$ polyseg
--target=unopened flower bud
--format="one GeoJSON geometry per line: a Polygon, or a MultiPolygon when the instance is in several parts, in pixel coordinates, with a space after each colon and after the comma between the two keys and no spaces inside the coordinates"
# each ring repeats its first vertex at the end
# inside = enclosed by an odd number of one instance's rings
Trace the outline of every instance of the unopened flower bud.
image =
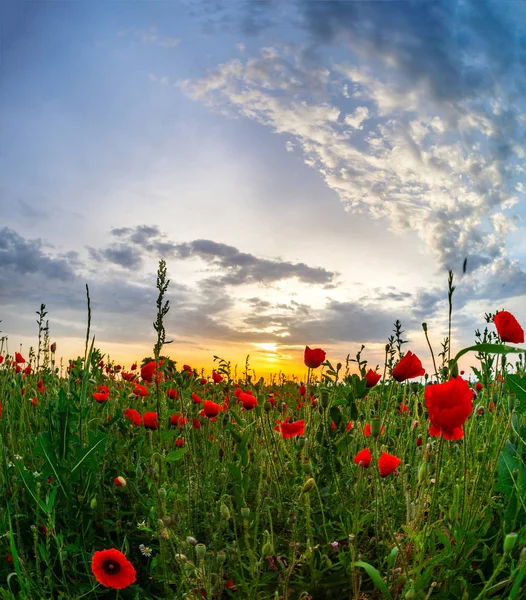
{"type": "Polygon", "coordinates": [[[224,551],[219,551],[217,554],[217,558],[219,562],[219,563],[223,564],[226,560],[226,555],[224,551]]]}
{"type": "Polygon", "coordinates": [[[95,496],[91,501],[90,504],[90,508],[93,510],[97,508],[97,500],[95,496]]]}
{"type": "Polygon", "coordinates": [[[511,413],[515,408],[516,406],[516,394],[512,393],[511,392],[508,396],[508,408],[511,413]]]}
{"type": "Polygon", "coordinates": [[[518,537],[518,533],[510,533],[505,536],[504,543],[504,554],[510,554],[512,551],[516,543],[518,537]]]}
{"type": "Polygon", "coordinates": [[[381,423],[380,418],[374,416],[371,420],[371,427],[370,425],[371,436],[375,438],[379,436],[380,435],[381,427],[381,423]]]}
{"type": "Polygon", "coordinates": [[[297,444],[299,448],[303,448],[304,447],[306,442],[305,438],[301,437],[300,437],[298,438],[297,439],[297,444]]]}
{"type": "Polygon", "coordinates": [[[195,547],[196,553],[199,558],[203,558],[205,556],[206,552],[206,545],[201,543],[198,543],[195,547]]]}
{"type": "Polygon", "coordinates": [[[115,485],[119,486],[120,487],[124,487],[128,484],[127,483],[124,477],[120,476],[117,476],[114,481],[115,485]]]}
{"type": "Polygon", "coordinates": [[[327,408],[329,404],[329,395],[327,391],[325,390],[324,389],[321,393],[321,397],[320,399],[321,405],[323,408],[327,408]]]}
{"type": "Polygon", "coordinates": [[[188,536],[186,539],[186,541],[189,545],[194,546],[196,546],[198,542],[197,541],[194,537],[188,536]]]}
{"type": "Polygon", "coordinates": [[[418,475],[418,480],[419,484],[422,484],[427,478],[428,470],[428,466],[427,462],[423,462],[420,466],[419,468],[418,475]]]}
{"type": "Polygon", "coordinates": [[[230,512],[228,508],[225,504],[221,504],[220,511],[221,517],[226,520],[228,521],[229,520],[231,516],[230,512]]]}
{"type": "Polygon", "coordinates": [[[166,499],[167,495],[166,489],[164,488],[159,488],[158,491],[159,496],[162,500],[166,499]]]}
{"type": "Polygon", "coordinates": [[[267,400],[266,402],[265,400],[263,407],[266,413],[270,412],[272,410],[272,406],[271,402],[267,400]]]}
{"type": "Polygon", "coordinates": [[[250,515],[250,508],[248,507],[242,507],[241,510],[241,514],[243,518],[248,518],[250,515]]]}
{"type": "Polygon", "coordinates": [[[315,485],[315,481],[313,478],[309,478],[303,485],[301,489],[301,492],[304,493],[308,493],[315,485]]]}

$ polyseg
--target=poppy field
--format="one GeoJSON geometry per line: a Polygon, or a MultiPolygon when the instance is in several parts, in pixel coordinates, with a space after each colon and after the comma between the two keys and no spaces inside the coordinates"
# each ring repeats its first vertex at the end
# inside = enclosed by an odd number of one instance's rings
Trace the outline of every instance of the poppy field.
{"type": "MultiPolygon", "coordinates": [[[[226,360],[215,356],[215,370],[205,373],[168,356],[164,324],[168,311],[166,265],[161,261],[157,278],[158,295],[153,355],[126,366],[109,361],[90,336],[89,315],[85,355],[60,366],[41,307],[37,348],[11,351],[4,337],[0,348],[0,433],[3,452],[0,470],[2,532],[0,542],[0,599],[225,599],[262,600],[353,599],[520,599],[526,597],[526,472],[525,455],[526,371],[523,329],[512,314],[503,310],[483,316],[471,347],[452,351],[447,337],[440,354],[422,357],[406,349],[400,322],[386,342],[384,365],[368,365],[366,348],[337,365],[318,343],[304,347],[305,379],[278,377],[256,379],[247,367],[242,375],[226,360]],[[432,370],[423,368],[423,359],[432,361],[432,370]]],[[[450,275],[449,305],[454,291],[450,275]]]]}

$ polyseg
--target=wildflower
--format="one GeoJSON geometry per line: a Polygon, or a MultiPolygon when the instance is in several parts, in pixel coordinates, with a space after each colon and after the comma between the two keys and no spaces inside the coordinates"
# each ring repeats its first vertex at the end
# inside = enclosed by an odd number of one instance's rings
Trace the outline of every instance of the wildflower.
{"type": "Polygon", "coordinates": [[[220,406],[216,403],[215,402],[206,400],[203,405],[204,414],[208,417],[210,418],[215,417],[219,414],[220,406]]]}
{"type": "Polygon", "coordinates": [[[15,454],[14,457],[16,460],[22,460],[23,457],[21,455],[17,454],[15,454]]]}
{"type": "Polygon", "coordinates": [[[202,403],[202,399],[197,395],[198,394],[192,393],[191,397],[192,401],[196,404],[202,403]]]}
{"type": "Polygon", "coordinates": [[[158,416],[156,412],[146,412],[143,416],[143,421],[145,428],[153,430],[157,430],[158,428],[158,416]]]}
{"type": "Polygon", "coordinates": [[[252,410],[258,403],[256,398],[250,393],[242,393],[238,395],[238,400],[241,401],[245,410],[252,410]]]}
{"type": "Polygon", "coordinates": [[[338,548],[339,546],[339,545],[338,541],[334,541],[329,544],[334,548],[338,548]]]}
{"type": "Polygon", "coordinates": [[[366,388],[370,388],[375,386],[379,381],[381,379],[381,375],[369,369],[365,376],[366,382],[366,388]]]}
{"type": "Polygon", "coordinates": [[[15,362],[18,364],[22,364],[27,362],[25,358],[19,352],[15,352],[15,362]]]}
{"type": "Polygon", "coordinates": [[[447,440],[457,440],[463,437],[463,424],[472,411],[472,393],[466,381],[461,376],[441,384],[429,385],[425,390],[425,402],[431,424],[429,435],[436,437],[442,435],[447,440]]]}
{"type": "Polygon", "coordinates": [[[481,382],[477,382],[475,386],[475,390],[478,392],[482,390],[483,388],[483,386],[481,382]]]}
{"type": "Polygon", "coordinates": [[[397,411],[399,414],[404,415],[404,414],[409,412],[409,407],[403,403],[400,403],[400,405],[397,411]]]}
{"type": "MultiPolygon", "coordinates": [[[[156,361],[150,361],[141,367],[141,378],[149,383],[151,383],[153,379],[156,366],[156,361]]],[[[159,371],[164,361],[160,360],[159,363],[159,371]]],[[[162,376],[160,372],[158,372],[158,379],[160,380],[161,376],[162,376]]]]}
{"type": "Polygon", "coordinates": [[[219,383],[223,381],[223,377],[218,373],[214,371],[212,372],[212,376],[214,383],[219,383]]]}
{"type": "Polygon", "coordinates": [[[188,423],[188,418],[183,416],[182,414],[177,413],[170,415],[170,425],[179,426],[181,427],[188,423]]]}
{"type": "Polygon", "coordinates": [[[135,374],[126,372],[122,372],[121,374],[123,379],[126,381],[133,381],[135,378],[135,374]]]}
{"type": "Polygon", "coordinates": [[[133,391],[133,394],[137,396],[144,397],[149,395],[149,393],[147,389],[142,385],[138,384],[137,383],[133,391]]]}
{"type": "Polygon", "coordinates": [[[364,449],[357,453],[354,459],[355,464],[364,468],[369,468],[372,458],[371,453],[369,449],[364,449]]]}
{"type": "Polygon", "coordinates": [[[126,487],[127,483],[124,477],[120,476],[114,478],[114,485],[118,486],[119,487],[126,487]]]}
{"type": "Polygon", "coordinates": [[[95,400],[99,403],[106,402],[109,398],[109,397],[108,393],[103,393],[99,392],[97,393],[93,393],[92,395],[95,400]]]}
{"type": "Polygon", "coordinates": [[[142,425],[142,418],[140,414],[137,410],[131,408],[127,408],[129,409],[124,410],[123,414],[126,419],[130,420],[133,425],[138,426],[142,425]]]}
{"type": "Polygon", "coordinates": [[[193,372],[193,371],[192,367],[186,364],[184,364],[183,367],[183,371],[193,372]]]}
{"type": "Polygon", "coordinates": [[[353,426],[353,422],[352,421],[348,422],[348,423],[346,427],[346,432],[348,432],[352,430],[353,426]]]}
{"type": "Polygon", "coordinates": [[[305,385],[302,384],[299,389],[300,396],[304,397],[306,394],[306,389],[305,385]]]}
{"type": "Polygon", "coordinates": [[[378,461],[379,472],[381,477],[385,477],[393,473],[397,468],[401,462],[401,459],[393,455],[383,452],[381,456],[378,461]]]}
{"type": "Polygon", "coordinates": [[[193,428],[197,430],[199,430],[201,427],[201,425],[199,421],[196,417],[194,417],[192,423],[193,428]]]}
{"type": "Polygon", "coordinates": [[[305,422],[304,419],[289,423],[289,416],[283,422],[278,424],[273,430],[279,431],[284,439],[298,436],[304,434],[305,427],[304,426],[305,422]]]}
{"type": "Polygon", "coordinates": [[[524,335],[524,331],[514,316],[510,313],[506,311],[502,311],[495,314],[493,321],[496,327],[499,336],[502,342],[519,343],[524,343],[525,340],[524,335]]]}
{"type": "Polygon", "coordinates": [[[146,557],[150,557],[152,554],[152,549],[148,547],[143,544],[139,544],[139,549],[142,555],[146,557]]]}
{"type": "Polygon", "coordinates": [[[37,478],[41,476],[41,473],[37,472],[39,471],[34,471],[33,474],[33,476],[37,478]]]}
{"type": "Polygon", "coordinates": [[[325,359],[326,355],[325,351],[319,348],[312,349],[306,346],[304,353],[304,364],[309,368],[313,369],[317,368],[322,364],[325,359]]]}
{"type": "Polygon", "coordinates": [[[35,397],[30,399],[30,403],[32,406],[36,406],[38,403],[38,399],[35,397]]]}
{"type": "Polygon", "coordinates": [[[141,530],[143,530],[147,528],[147,525],[145,520],[144,520],[141,522],[137,523],[137,528],[141,530]]]}
{"type": "Polygon", "coordinates": [[[169,388],[166,393],[168,398],[172,399],[173,400],[180,398],[179,397],[177,390],[173,388],[169,388]]]}
{"type": "Polygon", "coordinates": [[[98,583],[106,587],[116,589],[122,589],[127,587],[136,581],[136,572],[133,566],[119,550],[112,548],[112,549],[95,552],[92,559],[92,571],[98,583]]]}
{"type": "Polygon", "coordinates": [[[175,440],[175,446],[179,447],[183,447],[185,442],[183,438],[179,438],[175,440]]]}
{"type": "Polygon", "coordinates": [[[131,371],[135,371],[137,368],[137,364],[135,363],[133,363],[130,368],[131,371]]]}
{"type": "Polygon", "coordinates": [[[409,351],[397,364],[392,371],[392,375],[395,380],[402,383],[403,381],[424,375],[425,371],[421,362],[416,355],[409,351]]]}

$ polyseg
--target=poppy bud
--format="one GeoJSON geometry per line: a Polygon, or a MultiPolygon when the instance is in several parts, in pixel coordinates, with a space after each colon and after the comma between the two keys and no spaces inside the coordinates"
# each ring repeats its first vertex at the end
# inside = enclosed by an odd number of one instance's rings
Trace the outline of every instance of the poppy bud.
{"type": "Polygon", "coordinates": [[[302,493],[306,493],[310,491],[315,485],[315,480],[312,478],[311,478],[307,480],[302,487],[301,490],[302,493]]]}
{"type": "Polygon", "coordinates": [[[302,437],[297,439],[297,443],[299,448],[303,448],[304,447],[306,442],[305,438],[302,437]]]}
{"type": "Polygon", "coordinates": [[[143,470],[139,464],[136,468],[136,477],[141,480],[144,474],[143,470]]]}
{"type": "Polygon", "coordinates": [[[51,353],[55,353],[56,349],[56,342],[54,342],[50,345],[50,349],[51,353]]]}
{"type": "Polygon", "coordinates": [[[162,500],[166,499],[167,495],[166,489],[164,488],[159,488],[158,491],[159,496],[162,500]]]}
{"type": "Polygon", "coordinates": [[[119,476],[114,479],[114,484],[120,487],[124,487],[128,484],[127,483],[124,477],[120,476],[119,476]]]}
{"type": "Polygon", "coordinates": [[[508,396],[508,408],[510,412],[514,412],[513,411],[516,405],[516,394],[512,393],[511,392],[508,396]]]}
{"type": "Polygon", "coordinates": [[[169,534],[168,530],[164,527],[160,530],[159,535],[162,539],[167,540],[169,539],[169,534]]]}
{"type": "Polygon", "coordinates": [[[450,374],[451,376],[456,378],[459,374],[458,363],[455,361],[449,361],[449,366],[450,374]]]}
{"type": "Polygon", "coordinates": [[[195,547],[196,552],[197,556],[201,559],[205,556],[206,552],[206,545],[202,543],[198,543],[195,547]]]}
{"type": "Polygon", "coordinates": [[[425,323],[422,323],[422,327],[424,332],[427,333],[427,323],[423,322],[425,323]]]}
{"type": "Polygon", "coordinates": [[[250,515],[250,508],[248,507],[242,507],[241,510],[241,514],[243,518],[248,518],[250,515]]]}
{"type": "Polygon", "coordinates": [[[325,408],[327,408],[329,404],[329,396],[327,391],[325,390],[321,392],[321,399],[320,397],[322,407],[325,408]]]}
{"type": "Polygon", "coordinates": [[[90,504],[90,508],[93,510],[97,508],[97,500],[95,496],[91,501],[90,504]]]}
{"type": "Polygon", "coordinates": [[[418,475],[418,483],[422,485],[423,481],[427,479],[428,470],[428,466],[427,462],[423,462],[420,466],[419,468],[418,475]]]}
{"type": "Polygon", "coordinates": [[[217,558],[219,563],[222,564],[226,561],[226,555],[224,551],[219,551],[217,554],[217,558]]]}
{"type": "Polygon", "coordinates": [[[190,536],[189,535],[186,539],[186,541],[189,545],[194,546],[196,546],[198,542],[197,541],[196,539],[190,536]]]}
{"type": "Polygon", "coordinates": [[[381,427],[381,422],[379,418],[377,417],[373,417],[371,421],[371,425],[370,429],[371,431],[371,436],[375,438],[379,436],[380,435],[381,427]]]}
{"type": "Polygon", "coordinates": [[[507,534],[504,540],[504,554],[510,554],[512,551],[516,543],[518,537],[518,533],[509,533],[511,534],[507,534]]]}
{"type": "Polygon", "coordinates": [[[266,400],[263,406],[266,413],[270,412],[272,410],[272,406],[271,402],[267,400],[267,402],[266,400]]]}
{"type": "Polygon", "coordinates": [[[221,504],[220,511],[221,517],[226,520],[228,521],[229,520],[231,516],[230,512],[228,508],[225,504],[221,504]]]}

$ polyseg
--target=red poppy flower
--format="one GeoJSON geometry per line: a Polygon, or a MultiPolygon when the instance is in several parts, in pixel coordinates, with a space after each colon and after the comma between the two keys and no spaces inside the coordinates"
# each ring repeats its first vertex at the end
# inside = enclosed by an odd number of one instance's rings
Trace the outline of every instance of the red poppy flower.
{"type": "Polygon", "coordinates": [[[369,449],[365,449],[355,454],[354,461],[356,465],[361,466],[365,468],[369,468],[372,458],[371,453],[369,449]]]}
{"type": "Polygon", "coordinates": [[[303,385],[301,385],[299,389],[299,392],[302,397],[304,397],[306,394],[306,387],[303,385]]]}
{"type": "Polygon", "coordinates": [[[353,426],[353,422],[350,421],[347,425],[346,428],[346,432],[348,432],[352,430],[353,426]]]}
{"type": "Polygon", "coordinates": [[[277,425],[273,430],[279,431],[284,439],[298,436],[303,434],[305,429],[304,427],[305,423],[304,419],[289,423],[289,417],[287,417],[284,422],[277,425]]]}
{"type": "Polygon", "coordinates": [[[370,388],[375,386],[379,381],[381,378],[381,374],[375,372],[370,369],[369,370],[365,375],[366,383],[366,388],[370,388]]]}
{"type": "Polygon", "coordinates": [[[306,346],[304,353],[304,364],[309,368],[313,369],[317,368],[324,362],[326,355],[325,351],[319,348],[312,349],[306,346]]]}
{"type": "MultiPolygon", "coordinates": [[[[141,376],[143,380],[150,383],[153,381],[155,370],[156,365],[155,361],[150,361],[150,362],[141,367],[141,376]]],[[[159,368],[158,377],[159,381],[162,377],[162,375],[160,372],[160,368],[164,361],[160,359],[159,364],[159,368]]]]}
{"type": "Polygon", "coordinates": [[[56,342],[54,342],[50,345],[50,349],[51,353],[55,353],[56,349],[56,342]]]}
{"type": "Polygon", "coordinates": [[[192,393],[191,398],[195,404],[202,403],[202,399],[194,393],[192,393]]]}
{"type": "Polygon", "coordinates": [[[514,316],[510,313],[506,311],[501,311],[496,314],[493,321],[496,327],[499,336],[502,342],[519,343],[524,343],[525,340],[524,335],[524,331],[514,316]]]}
{"type": "Polygon", "coordinates": [[[127,408],[123,413],[125,418],[130,420],[133,424],[134,425],[138,426],[142,425],[142,418],[140,414],[137,410],[131,408],[127,408]]]}
{"type": "Polygon", "coordinates": [[[143,416],[143,420],[145,428],[153,430],[157,430],[158,428],[158,416],[156,412],[146,412],[143,416]]]}
{"type": "Polygon", "coordinates": [[[475,386],[476,391],[478,392],[482,390],[483,388],[483,386],[481,382],[477,382],[475,386]]]}
{"type": "Polygon", "coordinates": [[[95,400],[99,403],[101,403],[106,402],[109,398],[109,394],[104,392],[100,392],[96,393],[91,394],[95,400]]]}
{"type": "Polygon", "coordinates": [[[126,485],[126,481],[123,476],[119,476],[114,478],[114,485],[118,486],[119,487],[125,487],[126,485]]]}
{"type": "Polygon", "coordinates": [[[173,400],[178,399],[179,397],[177,390],[173,388],[169,388],[166,393],[167,393],[167,397],[173,400]]]}
{"type": "Polygon", "coordinates": [[[24,357],[19,352],[15,352],[15,361],[17,364],[21,364],[26,363],[26,361],[24,357]]]}
{"type": "Polygon", "coordinates": [[[215,402],[206,400],[203,404],[203,410],[205,415],[210,418],[216,417],[219,412],[220,408],[220,406],[216,403],[215,402]]]}
{"type": "Polygon", "coordinates": [[[144,386],[140,384],[136,384],[135,389],[134,387],[133,393],[134,395],[144,397],[149,395],[149,393],[145,386],[144,386]]]}
{"type": "Polygon", "coordinates": [[[489,406],[489,411],[492,412],[493,412],[494,408],[494,402],[492,401],[490,401],[489,406]]]}
{"type": "Polygon", "coordinates": [[[0,355],[0,364],[2,364],[4,360],[4,357],[0,355]]]}
{"type": "Polygon", "coordinates": [[[124,380],[129,381],[133,381],[135,377],[135,374],[126,372],[122,372],[121,375],[124,380]]]}
{"type": "Polygon", "coordinates": [[[381,456],[378,461],[379,472],[381,477],[385,477],[393,473],[401,463],[401,459],[393,455],[383,452],[381,456]]]}
{"type": "Polygon", "coordinates": [[[223,381],[223,377],[218,373],[214,371],[212,372],[212,376],[214,383],[219,383],[223,381]]]}
{"type": "Polygon", "coordinates": [[[404,414],[409,412],[409,407],[403,403],[400,403],[400,405],[397,411],[399,414],[404,415],[404,414]]]}
{"type": "Polygon", "coordinates": [[[436,437],[442,435],[447,440],[457,440],[463,437],[463,425],[472,411],[472,392],[464,379],[458,377],[441,384],[429,385],[425,390],[425,402],[432,425],[429,430],[430,435],[436,437]]]}
{"type": "Polygon", "coordinates": [[[183,438],[179,438],[175,440],[175,445],[178,447],[183,447],[185,442],[183,438]]]}
{"type": "Polygon", "coordinates": [[[245,410],[251,410],[256,407],[258,403],[256,398],[250,393],[242,393],[238,396],[238,400],[241,401],[245,410]]]}
{"type": "Polygon", "coordinates": [[[194,429],[199,430],[201,427],[201,425],[199,421],[195,416],[192,421],[192,425],[194,429]]]}
{"type": "Polygon", "coordinates": [[[122,589],[127,587],[136,581],[136,572],[133,566],[119,550],[113,548],[112,549],[95,552],[92,558],[91,568],[96,580],[102,585],[109,588],[118,589],[122,589]]]}
{"type": "Polygon", "coordinates": [[[46,388],[42,379],[40,379],[37,384],[37,389],[40,394],[44,393],[46,388]]]}
{"type": "Polygon", "coordinates": [[[420,436],[419,435],[416,441],[416,446],[419,447],[422,445],[423,441],[422,442],[422,437],[420,436]]]}
{"type": "Polygon", "coordinates": [[[137,364],[135,363],[133,363],[130,368],[131,371],[133,371],[137,369],[137,364]]]}
{"type": "Polygon", "coordinates": [[[181,414],[177,413],[170,415],[170,424],[176,426],[183,426],[188,422],[188,418],[185,417],[181,414]]]}
{"type": "Polygon", "coordinates": [[[392,371],[392,376],[396,381],[400,382],[417,377],[425,375],[425,370],[422,366],[421,362],[416,355],[409,351],[397,364],[392,371]]]}
{"type": "Polygon", "coordinates": [[[192,367],[186,364],[184,364],[183,367],[183,371],[188,371],[192,372],[193,371],[192,367]]]}
{"type": "Polygon", "coordinates": [[[31,365],[28,365],[23,371],[26,375],[30,375],[32,371],[32,369],[31,365]]]}
{"type": "MultiPolygon", "coordinates": [[[[36,406],[38,403],[38,399],[35,397],[30,399],[30,403],[32,406],[36,406]]],[[[0,412],[0,417],[1,415],[1,410],[0,412]]]]}

